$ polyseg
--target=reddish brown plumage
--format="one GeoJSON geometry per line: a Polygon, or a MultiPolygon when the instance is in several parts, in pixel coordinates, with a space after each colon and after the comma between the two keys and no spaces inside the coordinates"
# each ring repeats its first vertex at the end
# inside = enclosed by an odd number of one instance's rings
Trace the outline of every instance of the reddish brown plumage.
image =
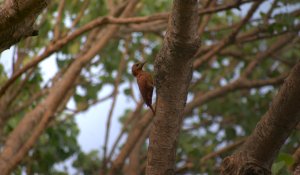
{"type": "Polygon", "coordinates": [[[155,116],[155,112],[152,106],[152,98],[154,86],[153,79],[150,73],[143,71],[142,69],[145,62],[141,63],[137,63],[132,66],[132,72],[133,74],[137,79],[138,86],[141,94],[146,104],[152,111],[155,116]]]}

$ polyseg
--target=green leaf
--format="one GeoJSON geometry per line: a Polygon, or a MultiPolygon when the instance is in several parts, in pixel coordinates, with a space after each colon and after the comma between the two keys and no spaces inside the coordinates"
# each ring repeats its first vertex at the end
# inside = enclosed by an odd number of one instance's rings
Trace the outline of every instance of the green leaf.
{"type": "Polygon", "coordinates": [[[128,96],[131,95],[131,89],[130,88],[126,88],[125,90],[124,88],[124,94],[128,96]]]}
{"type": "Polygon", "coordinates": [[[283,161],[279,161],[281,162],[274,163],[271,169],[272,173],[272,174],[276,175],[279,174],[280,171],[284,168],[285,164],[285,162],[283,161]]]}
{"type": "Polygon", "coordinates": [[[284,153],[280,153],[278,157],[278,160],[281,161],[286,162],[284,163],[288,166],[291,166],[295,161],[293,157],[292,156],[292,155],[284,153]]]}

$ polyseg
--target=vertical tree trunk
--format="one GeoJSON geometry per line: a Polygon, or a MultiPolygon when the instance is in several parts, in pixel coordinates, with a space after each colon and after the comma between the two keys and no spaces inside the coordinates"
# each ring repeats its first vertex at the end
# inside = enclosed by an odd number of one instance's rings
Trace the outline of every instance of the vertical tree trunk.
{"type": "Polygon", "coordinates": [[[170,174],[175,174],[175,164],[177,141],[182,121],[184,109],[186,102],[189,84],[192,76],[192,58],[200,44],[197,34],[198,24],[199,20],[197,0],[174,0],[172,13],[169,19],[168,27],[163,46],[158,55],[155,61],[155,81],[157,92],[157,100],[156,115],[154,118],[154,125],[150,134],[150,143],[148,151],[146,173],[147,175],[170,174]]]}
{"type": "Polygon", "coordinates": [[[254,131],[239,151],[233,155],[226,158],[223,162],[221,171],[223,175],[242,175],[246,174],[257,175],[271,174],[270,168],[280,149],[288,137],[299,122],[300,120],[300,62],[293,69],[283,85],[274,99],[268,111],[257,125],[254,131]]]}

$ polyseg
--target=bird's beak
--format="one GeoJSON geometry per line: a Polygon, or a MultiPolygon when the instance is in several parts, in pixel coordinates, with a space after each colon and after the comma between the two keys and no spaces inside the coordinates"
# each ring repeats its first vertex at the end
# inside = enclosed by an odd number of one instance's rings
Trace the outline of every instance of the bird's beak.
{"type": "Polygon", "coordinates": [[[141,63],[141,67],[143,67],[146,62],[147,61],[145,61],[141,63]]]}

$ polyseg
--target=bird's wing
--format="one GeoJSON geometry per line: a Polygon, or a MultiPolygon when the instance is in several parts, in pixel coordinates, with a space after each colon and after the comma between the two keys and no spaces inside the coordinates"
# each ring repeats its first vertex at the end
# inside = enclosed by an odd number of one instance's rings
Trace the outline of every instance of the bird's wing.
{"type": "Polygon", "coordinates": [[[154,88],[153,84],[153,80],[151,74],[144,72],[146,73],[141,74],[137,79],[138,85],[139,85],[139,89],[144,100],[147,105],[150,106],[152,104],[152,100],[153,88],[154,88]]]}
{"type": "Polygon", "coordinates": [[[146,74],[148,80],[150,80],[146,82],[149,83],[146,85],[153,87],[154,87],[154,83],[152,75],[149,73],[146,74]]]}

